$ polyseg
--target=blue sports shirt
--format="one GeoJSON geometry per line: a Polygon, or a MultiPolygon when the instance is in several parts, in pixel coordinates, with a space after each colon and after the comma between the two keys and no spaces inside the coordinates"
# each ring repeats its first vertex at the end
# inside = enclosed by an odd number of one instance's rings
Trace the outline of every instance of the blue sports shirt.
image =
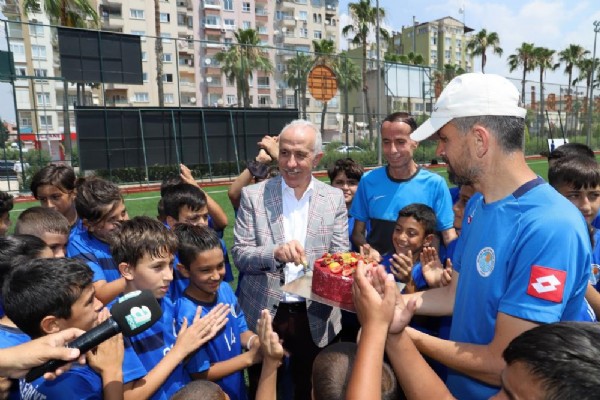
{"type": "Polygon", "coordinates": [[[107,282],[111,282],[120,278],[121,276],[117,265],[114,261],[111,254],[109,244],[101,241],[88,232],[88,230],[80,222],[71,229],[67,247],[67,257],[83,260],[94,272],[93,282],[104,280],[107,282]]]}

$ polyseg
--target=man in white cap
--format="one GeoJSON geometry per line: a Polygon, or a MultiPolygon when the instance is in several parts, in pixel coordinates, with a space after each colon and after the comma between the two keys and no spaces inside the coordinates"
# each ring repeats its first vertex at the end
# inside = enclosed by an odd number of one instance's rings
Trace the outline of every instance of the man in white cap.
{"type": "Polygon", "coordinates": [[[454,315],[449,341],[434,337],[411,329],[409,334],[419,350],[426,355],[450,367],[447,383],[454,396],[460,399],[488,398],[498,391],[501,383],[501,372],[505,365],[502,353],[512,339],[536,325],[578,319],[587,285],[591,262],[590,241],[584,221],[573,206],[532,171],[526,163],[523,150],[525,109],[519,107],[519,92],[509,81],[496,74],[463,74],[452,80],[441,94],[429,119],[410,136],[418,142],[434,135],[438,140],[437,154],[447,162],[449,171],[456,175],[457,183],[472,184],[478,193],[470,200],[464,214],[463,230],[455,250],[453,275],[451,285],[407,296],[417,297],[418,315],[454,315]]]}

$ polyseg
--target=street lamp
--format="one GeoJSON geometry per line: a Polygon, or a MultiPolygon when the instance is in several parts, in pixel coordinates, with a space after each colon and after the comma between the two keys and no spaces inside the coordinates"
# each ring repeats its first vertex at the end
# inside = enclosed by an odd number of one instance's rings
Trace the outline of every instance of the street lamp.
{"type": "Polygon", "coordinates": [[[592,61],[592,67],[590,81],[591,82],[590,87],[588,113],[588,121],[587,144],[590,148],[591,146],[592,118],[593,96],[593,91],[594,73],[596,66],[596,49],[597,35],[600,30],[600,20],[596,20],[593,24],[595,33],[594,38],[593,54],[592,61]]]}

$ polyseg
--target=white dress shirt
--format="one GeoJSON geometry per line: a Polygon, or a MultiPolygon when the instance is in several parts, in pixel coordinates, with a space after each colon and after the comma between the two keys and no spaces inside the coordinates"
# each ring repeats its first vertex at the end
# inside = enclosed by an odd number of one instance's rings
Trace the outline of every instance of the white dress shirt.
{"type": "MultiPolygon", "coordinates": [[[[286,243],[292,240],[296,240],[305,248],[306,236],[308,221],[309,202],[314,189],[312,180],[300,199],[296,199],[294,189],[289,187],[282,178],[283,228],[286,243]]],[[[292,262],[287,262],[283,270],[286,284],[304,275],[304,266],[296,264],[292,262]]],[[[305,300],[301,297],[284,293],[283,302],[295,302],[305,300]]]]}

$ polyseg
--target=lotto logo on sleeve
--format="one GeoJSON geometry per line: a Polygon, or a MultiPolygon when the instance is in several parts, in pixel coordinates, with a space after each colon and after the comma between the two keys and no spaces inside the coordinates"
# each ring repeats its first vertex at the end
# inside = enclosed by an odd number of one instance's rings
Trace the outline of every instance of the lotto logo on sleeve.
{"type": "Polygon", "coordinates": [[[564,271],[536,265],[531,266],[530,278],[527,290],[527,294],[534,297],[553,302],[558,303],[562,302],[565,281],[567,273],[564,271]]]}

